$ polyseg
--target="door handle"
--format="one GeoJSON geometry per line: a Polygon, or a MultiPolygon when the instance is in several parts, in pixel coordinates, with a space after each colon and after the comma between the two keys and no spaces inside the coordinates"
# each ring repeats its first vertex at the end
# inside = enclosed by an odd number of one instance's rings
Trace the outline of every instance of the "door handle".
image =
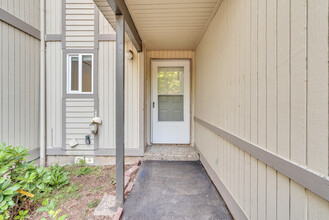
{"type": "Polygon", "coordinates": [[[155,108],[155,102],[153,102],[153,108],[155,108]]]}

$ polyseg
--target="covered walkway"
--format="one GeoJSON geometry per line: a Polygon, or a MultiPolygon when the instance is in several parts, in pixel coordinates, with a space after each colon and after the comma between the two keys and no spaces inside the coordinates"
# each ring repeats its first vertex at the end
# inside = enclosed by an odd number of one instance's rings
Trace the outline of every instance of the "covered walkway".
{"type": "Polygon", "coordinates": [[[182,219],[233,219],[223,200],[212,183],[203,167],[199,161],[143,161],[133,190],[124,203],[124,208],[123,219],[132,219],[136,220],[141,219],[173,219],[177,220],[182,219]]]}

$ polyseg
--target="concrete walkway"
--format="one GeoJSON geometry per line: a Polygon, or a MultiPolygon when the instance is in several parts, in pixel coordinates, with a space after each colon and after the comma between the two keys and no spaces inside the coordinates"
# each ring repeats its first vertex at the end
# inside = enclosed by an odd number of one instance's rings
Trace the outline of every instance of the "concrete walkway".
{"type": "Polygon", "coordinates": [[[133,190],[127,198],[124,204],[123,219],[130,220],[148,220],[173,219],[178,220],[182,219],[213,220],[224,220],[232,218],[223,200],[210,180],[204,169],[199,161],[144,161],[141,166],[133,190]]]}

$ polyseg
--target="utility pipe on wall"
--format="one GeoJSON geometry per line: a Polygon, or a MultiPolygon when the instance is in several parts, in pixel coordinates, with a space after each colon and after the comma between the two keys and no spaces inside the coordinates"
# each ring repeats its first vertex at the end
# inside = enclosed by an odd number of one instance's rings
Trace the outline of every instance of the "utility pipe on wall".
{"type": "Polygon", "coordinates": [[[40,166],[44,167],[46,164],[46,85],[45,58],[45,4],[45,0],[40,0],[40,97],[40,108],[39,112],[40,118],[39,122],[40,122],[39,128],[40,130],[40,136],[39,134],[40,140],[40,166]]]}

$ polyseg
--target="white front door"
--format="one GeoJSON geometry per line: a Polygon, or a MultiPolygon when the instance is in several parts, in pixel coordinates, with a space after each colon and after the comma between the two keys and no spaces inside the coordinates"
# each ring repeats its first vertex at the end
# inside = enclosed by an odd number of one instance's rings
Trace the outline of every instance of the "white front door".
{"type": "Polygon", "coordinates": [[[152,60],[152,101],[151,105],[152,111],[152,143],[173,144],[190,144],[190,60],[152,60]]]}

